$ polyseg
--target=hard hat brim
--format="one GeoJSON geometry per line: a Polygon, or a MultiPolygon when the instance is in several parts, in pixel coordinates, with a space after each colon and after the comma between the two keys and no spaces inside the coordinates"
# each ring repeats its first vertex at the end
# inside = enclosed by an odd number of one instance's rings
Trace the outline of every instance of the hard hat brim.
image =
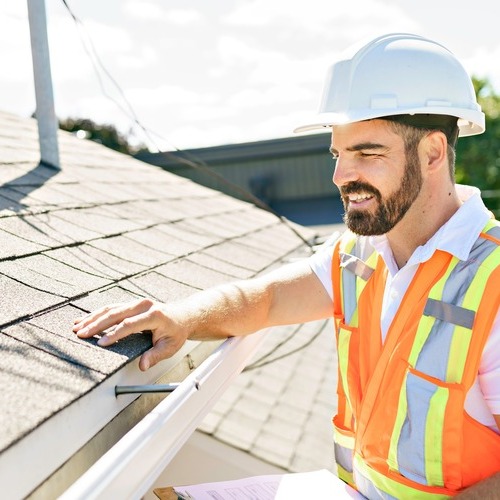
{"type": "MultiPolygon", "coordinates": [[[[358,113],[352,111],[348,113],[320,113],[308,120],[305,125],[301,125],[293,130],[294,133],[301,133],[324,128],[380,118],[385,116],[410,114],[408,115],[422,114],[422,108],[416,109],[396,110],[392,109],[385,110],[374,109],[372,113],[368,113],[364,110],[358,113]]],[[[472,110],[456,109],[448,107],[436,108],[438,107],[429,107],[425,114],[431,114],[453,116],[458,117],[459,137],[471,136],[483,133],[485,130],[485,116],[483,112],[476,110],[472,110]]]]}

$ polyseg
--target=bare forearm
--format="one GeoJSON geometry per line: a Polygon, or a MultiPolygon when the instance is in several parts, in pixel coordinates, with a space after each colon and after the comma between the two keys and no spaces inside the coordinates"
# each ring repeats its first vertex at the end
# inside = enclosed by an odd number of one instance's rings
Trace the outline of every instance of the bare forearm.
{"type": "Polygon", "coordinates": [[[455,498],[462,500],[497,500],[500,496],[500,473],[498,473],[468,488],[456,496],[455,498]]]}
{"type": "Polygon", "coordinates": [[[196,339],[242,335],[275,325],[300,323],[330,316],[332,309],[331,301],[323,287],[306,262],[281,268],[260,278],[226,285],[194,295],[188,299],[185,305],[189,313],[183,317],[193,317],[194,321],[190,326],[189,338],[196,339]]]}
{"type": "Polygon", "coordinates": [[[303,266],[287,266],[260,278],[225,285],[195,294],[174,307],[179,307],[179,319],[191,318],[188,328],[190,339],[202,339],[244,335],[273,325],[299,323],[331,315],[331,302],[322,286],[311,272],[305,262],[303,266]]]}
{"type": "Polygon", "coordinates": [[[184,324],[187,331],[187,338],[194,340],[203,340],[233,336],[244,335],[261,329],[267,326],[272,293],[257,281],[247,281],[240,283],[233,283],[197,293],[178,303],[174,303],[169,308],[171,316],[179,322],[184,324]]]}
{"type": "Polygon", "coordinates": [[[186,339],[198,340],[224,338],[229,336],[244,335],[272,325],[298,323],[329,316],[331,312],[331,301],[323,287],[305,261],[296,265],[288,266],[259,278],[221,286],[195,294],[181,301],[165,304],[145,299],[126,304],[107,306],[75,321],[74,331],[80,338],[87,338],[104,333],[98,341],[99,346],[106,347],[129,335],[144,331],[152,331],[153,348],[142,355],[140,366],[143,371],[160,360],[171,356],[180,349],[186,339]]]}

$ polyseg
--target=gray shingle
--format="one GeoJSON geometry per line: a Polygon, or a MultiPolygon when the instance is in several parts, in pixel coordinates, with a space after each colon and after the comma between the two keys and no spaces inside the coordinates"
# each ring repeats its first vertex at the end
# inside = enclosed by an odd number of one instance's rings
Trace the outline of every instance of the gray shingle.
{"type": "Polygon", "coordinates": [[[231,276],[225,274],[199,265],[187,259],[180,259],[159,267],[156,270],[156,272],[174,280],[185,284],[194,288],[203,289],[218,285],[227,282],[231,276]]]}
{"type": "Polygon", "coordinates": [[[125,289],[131,292],[139,294],[145,297],[149,296],[154,299],[164,302],[168,302],[178,300],[187,297],[197,290],[190,286],[168,278],[154,271],[153,271],[125,281],[120,285],[125,289]]]}
{"type": "Polygon", "coordinates": [[[77,189],[79,186],[72,184],[51,184],[42,188],[33,189],[33,186],[21,185],[14,186],[15,192],[22,198],[29,199],[30,207],[43,206],[57,207],[66,206],[80,206],[85,199],[81,192],[82,188],[77,189]]]}
{"type": "MultiPolygon", "coordinates": [[[[116,285],[103,290],[96,291],[86,296],[73,301],[73,305],[85,312],[93,311],[106,305],[129,302],[141,298],[145,298],[144,294],[134,292],[124,289],[122,286],[116,285]]],[[[83,313],[79,315],[79,317],[84,315],[83,313]]]]}
{"type": "Polygon", "coordinates": [[[163,224],[155,227],[155,230],[161,234],[164,241],[166,241],[166,248],[169,252],[178,256],[182,256],[188,254],[197,253],[202,249],[218,242],[217,238],[207,236],[202,234],[190,233],[181,227],[177,227],[182,223],[176,224],[163,224]]]}
{"type": "Polygon", "coordinates": [[[189,256],[188,260],[209,269],[217,269],[221,272],[235,279],[245,279],[253,276],[254,272],[248,269],[233,265],[232,263],[221,260],[211,255],[208,255],[202,251],[189,256]]]}
{"type": "Polygon", "coordinates": [[[24,196],[20,192],[13,188],[5,187],[0,187],[0,216],[4,216],[13,215],[22,212],[26,210],[26,206],[23,202],[24,196]]]}
{"type": "Polygon", "coordinates": [[[58,335],[40,327],[36,326],[30,322],[24,322],[20,324],[15,325],[4,330],[4,334],[23,342],[49,354],[57,353],[57,357],[73,364],[88,368],[103,374],[108,374],[112,373],[125,364],[129,359],[127,356],[118,354],[106,349],[101,348],[96,345],[96,339],[86,340],[80,340],[73,333],[73,338],[69,339],[67,335],[58,335]]]}
{"type": "Polygon", "coordinates": [[[136,273],[143,270],[144,266],[126,261],[108,253],[88,245],[79,245],[81,246],[63,248],[49,251],[44,253],[47,257],[54,259],[67,265],[78,269],[89,274],[114,280],[120,279],[128,275],[136,273]]]}
{"type": "MultiPolygon", "coordinates": [[[[17,217],[10,217],[2,219],[1,224],[1,229],[6,232],[23,240],[26,244],[37,245],[40,247],[49,248],[61,245],[61,240],[59,239],[57,234],[53,234],[45,228],[38,228],[38,220],[36,216],[28,215],[21,215],[17,217]]],[[[17,244],[21,247],[22,241],[17,244]]]]}
{"type": "MultiPolygon", "coordinates": [[[[0,259],[13,258],[29,254],[36,253],[48,248],[47,246],[21,238],[9,232],[4,231],[0,229],[0,240],[2,243],[0,246],[0,259]]],[[[2,219],[2,223],[6,219],[2,219]]]]}
{"type": "Polygon", "coordinates": [[[45,292],[38,290],[7,277],[0,274],[0,290],[2,290],[2,308],[0,308],[0,324],[4,324],[12,322],[20,318],[31,315],[61,302],[61,298],[45,292]]]}
{"type": "Polygon", "coordinates": [[[0,406],[2,410],[2,430],[0,434],[0,451],[12,444],[52,415],[58,410],[63,408],[82,393],[88,391],[102,380],[105,376],[88,368],[72,364],[54,354],[49,354],[23,342],[14,339],[4,334],[0,334],[0,349],[2,353],[0,357],[0,384],[2,388],[0,395],[0,406]]]}
{"type": "Polygon", "coordinates": [[[243,268],[254,271],[254,273],[261,271],[278,260],[271,260],[265,255],[241,244],[230,241],[224,241],[220,244],[212,247],[205,250],[205,253],[221,260],[243,268]]]}
{"type": "Polygon", "coordinates": [[[184,239],[177,238],[169,235],[168,226],[166,226],[162,232],[161,227],[154,227],[138,231],[135,231],[128,236],[134,240],[134,241],[152,249],[165,253],[170,256],[181,256],[194,251],[200,247],[187,241],[188,237],[184,234],[184,239]]]}
{"type": "Polygon", "coordinates": [[[160,251],[138,243],[134,239],[132,232],[127,236],[120,235],[115,237],[106,238],[92,241],[89,245],[93,247],[101,250],[109,254],[136,265],[142,265],[145,269],[151,267],[157,266],[172,260],[174,256],[162,250],[160,251]]]}
{"type": "Polygon", "coordinates": [[[15,279],[34,289],[44,291],[60,297],[73,297],[91,290],[97,289],[109,284],[112,281],[85,272],[43,255],[36,255],[29,258],[0,262],[0,273],[15,279]]]}
{"type": "Polygon", "coordinates": [[[84,208],[77,210],[72,210],[58,211],[57,216],[73,225],[102,235],[117,234],[124,233],[141,228],[138,224],[125,218],[121,218],[111,211],[105,206],[92,208],[84,208]]]}

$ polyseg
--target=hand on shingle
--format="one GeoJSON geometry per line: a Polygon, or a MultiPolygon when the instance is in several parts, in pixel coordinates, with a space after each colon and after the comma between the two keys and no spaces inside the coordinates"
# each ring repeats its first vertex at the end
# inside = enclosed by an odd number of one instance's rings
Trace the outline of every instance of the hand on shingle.
{"type": "Polygon", "coordinates": [[[81,338],[89,338],[105,332],[103,336],[98,340],[98,345],[106,347],[130,335],[147,331],[152,332],[153,347],[142,355],[139,364],[139,368],[144,371],[153,366],[162,360],[172,356],[182,347],[188,335],[188,331],[181,321],[176,320],[174,310],[169,313],[167,305],[147,299],[142,299],[131,303],[110,305],[97,310],[82,318],[75,320],[73,331],[81,338]]]}

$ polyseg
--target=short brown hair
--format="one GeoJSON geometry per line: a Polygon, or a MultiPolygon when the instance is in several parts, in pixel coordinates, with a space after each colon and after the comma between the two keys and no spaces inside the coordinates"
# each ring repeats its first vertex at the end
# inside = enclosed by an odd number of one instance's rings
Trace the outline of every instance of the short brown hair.
{"type": "Polygon", "coordinates": [[[389,122],[394,132],[403,138],[405,145],[405,151],[407,155],[413,154],[417,154],[417,147],[423,137],[433,131],[441,131],[447,136],[447,154],[449,166],[450,179],[454,182],[455,172],[455,160],[456,156],[455,151],[456,141],[458,137],[458,118],[445,115],[428,115],[397,115],[381,117],[389,122]]]}

